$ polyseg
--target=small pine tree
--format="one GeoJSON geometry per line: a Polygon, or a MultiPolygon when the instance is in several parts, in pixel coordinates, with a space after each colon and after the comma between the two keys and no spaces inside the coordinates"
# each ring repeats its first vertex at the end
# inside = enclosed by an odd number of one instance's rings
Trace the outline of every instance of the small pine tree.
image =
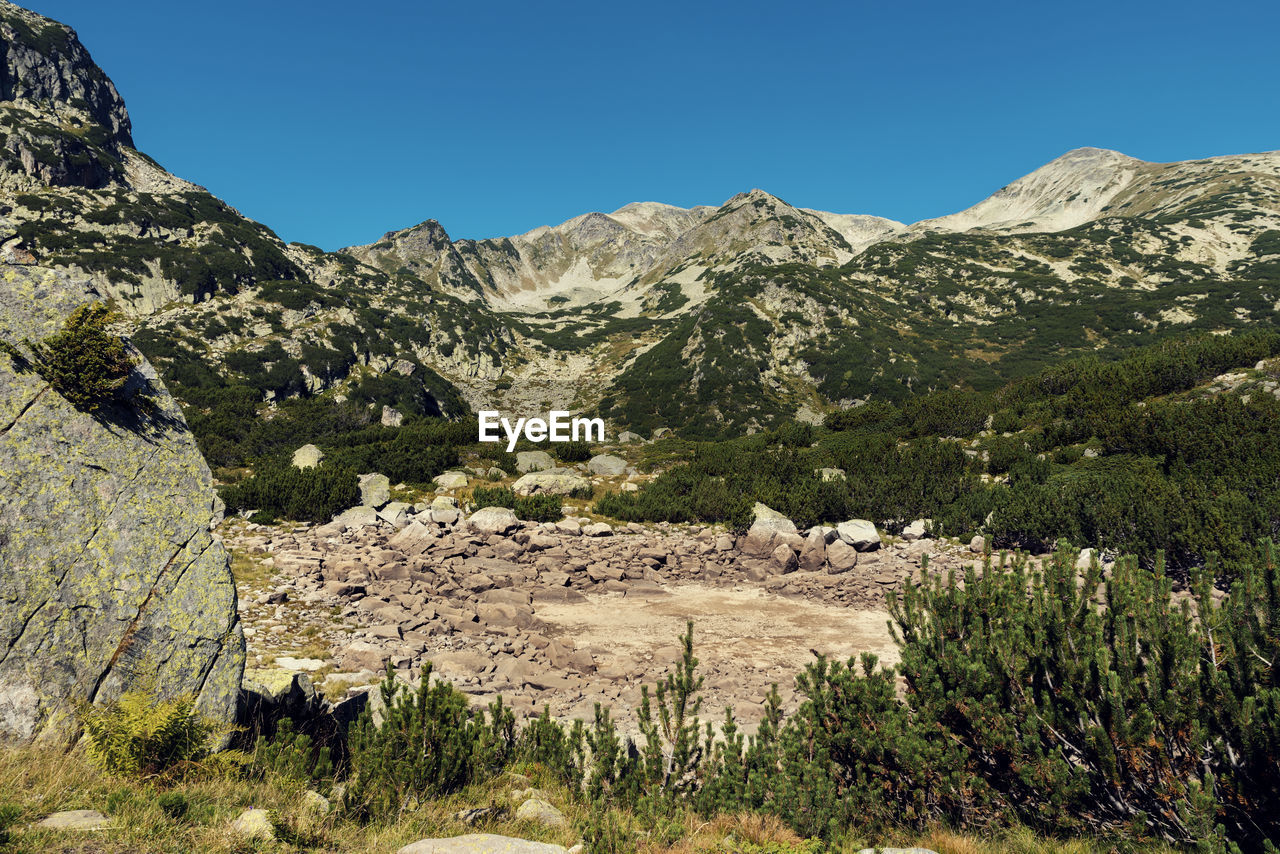
{"type": "Polygon", "coordinates": [[[36,371],[61,395],[78,409],[93,412],[110,402],[124,386],[135,366],[121,337],[109,333],[108,328],[113,319],[112,312],[102,303],[89,303],[76,309],[65,321],[63,330],[38,342],[24,341],[32,353],[36,371]]]}

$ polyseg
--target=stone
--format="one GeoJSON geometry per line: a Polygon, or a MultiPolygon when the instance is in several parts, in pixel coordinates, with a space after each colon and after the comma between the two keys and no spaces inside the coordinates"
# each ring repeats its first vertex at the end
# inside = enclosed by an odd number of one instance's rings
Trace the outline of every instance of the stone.
{"type": "Polygon", "coordinates": [[[390,501],[390,482],[386,475],[375,473],[359,475],[359,485],[361,493],[361,505],[375,508],[380,508],[390,501]]]}
{"type": "Polygon", "coordinates": [[[515,816],[519,820],[531,821],[549,827],[562,827],[567,826],[568,822],[563,813],[545,800],[535,797],[525,801],[517,808],[515,816]]]}
{"type": "Polygon", "coordinates": [[[904,540],[911,541],[927,539],[932,528],[932,519],[917,519],[904,528],[902,534],[904,540]]]}
{"type": "Polygon", "coordinates": [[[975,535],[971,540],[968,547],[970,552],[976,554],[983,554],[986,549],[986,543],[985,538],[981,535],[975,535]]]}
{"type": "Polygon", "coordinates": [[[777,522],[789,524],[791,532],[795,532],[796,528],[785,515],[772,509],[760,502],[755,502],[752,510],[754,522],[777,522]]]}
{"type": "Polygon", "coordinates": [[[617,441],[621,444],[630,444],[638,442],[644,442],[643,437],[638,434],[631,431],[624,431],[618,435],[617,441]]]}
{"type": "Polygon", "coordinates": [[[525,451],[516,453],[517,471],[522,474],[548,470],[556,468],[556,461],[546,451],[525,451]]]}
{"type": "Polygon", "coordinates": [[[839,538],[861,552],[873,551],[880,548],[882,543],[880,536],[873,523],[867,520],[856,519],[840,523],[837,527],[839,538]]]}
{"type": "Polygon", "coordinates": [[[538,471],[521,476],[512,486],[513,491],[519,495],[526,496],[540,493],[566,495],[578,490],[588,490],[592,488],[590,480],[571,470],[555,470],[551,471],[538,471]]]}
{"type": "Polygon", "coordinates": [[[613,455],[598,455],[591,458],[587,463],[588,471],[593,474],[601,476],[618,476],[626,474],[627,464],[626,460],[613,455]]]}
{"type": "Polygon", "coordinates": [[[317,467],[324,458],[324,454],[318,447],[313,444],[308,444],[301,447],[294,452],[292,459],[293,466],[301,469],[317,467]]]}
{"type": "Polygon", "coordinates": [[[582,535],[582,527],[580,523],[572,519],[564,519],[555,523],[556,530],[561,534],[574,537],[582,535]]]}
{"type": "Polygon", "coordinates": [[[583,535],[589,537],[605,537],[612,536],[614,532],[612,527],[606,523],[602,522],[597,522],[586,526],[582,528],[583,535]]]}
{"type": "Polygon", "coordinates": [[[406,502],[390,502],[376,513],[378,517],[398,528],[403,528],[408,522],[408,513],[410,506],[406,502]]]}
{"type": "Polygon", "coordinates": [[[450,490],[461,489],[467,487],[469,481],[466,473],[455,471],[446,471],[434,478],[437,489],[450,490]]]}
{"type": "Polygon", "coordinates": [[[816,572],[820,570],[827,559],[826,555],[827,545],[824,533],[819,527],[810,530],[798,559],[798,567],[805,572],[816,572]]]}
{"type": "Polygon", "coordinates": [[[35,824],[36,828],[61,831],[95,831],[105,829],[112,825],[112,819],[98,811],[90,810],[73,810],[53,813],[35,824]]]}
{"type": "Polygon", "coordinates": [[[1093,548],[1085,548],[1080,551],[1075,563],[1075,569],[1079,571],[1087,571],[1091,566],[1093,561],[1097,559],[1097,550],[1093,548]]]}
{"type": "Polygon", "coordinates": [[[329,814],[332,810],[332,805],[328,798],[314,790],[307,790],[303,795],[301,801],[301,806],[303,811],[317,816],[323,816],[329,814]]]}
{"type": "Polygon", "coordinates": [[[854,568],[858,560],[858,550],[841,539],[838,539],[826,546],[826,555],[828,566],[827,573],[832,574],[838,574],[846,572],[854,568]]]}
{"type": "MultiPolygon", "coordinates": [[[[151,385],[146,412],[126,400],[110,403],[94,415],[77,410],[32,370],[20,370],[8,354],[0,353],[0,558],[5,588],[0,610],[0,741],[62,743],[77,736],[76,704],[112,700],[150,675],[171,694],[195,693],[198,711],[221,722],[231,722],[245,656],[243,629],[236,614],[236,593],[225,548],[209,534],[217,506],[212,477],[180,410],[149,363],[132,350],[136,363],[122,393],[151,385]]],[[[39,267],[6,268],[0,290],[0,341],[38,340],[62,329],[63,321],[76,307],[103,297],[91,284],[39,267]]]]}
{"type": "Polygon", "coordinates": [[[378,511],[372,506],[358,506],[349,509],[335,516],[331,524],[341,528],[359,528],[377,524],[379,520],[378,511]]]}
{"type": "Polygon", "coordinates": [[[520,526],[519,520],[511,509],[500,507],[487,507],[476,511],[467,521],[468,528],[480,534],[491,535],[495,534],[504,535],[520,526]]]}
{"type": "Polygon", "coordinates": [[[275,839],[275,831],[268,811],[264,809],[254,808],[243,811],[236,819],[231,822],[230,829],[233,834],[241,839],[248,841],[260,841],[267,842],[275,839]]]}
{"type": "Polygon", "coordinates": [[[795,553],[790,546],[783,544],[779,544],[774,550],[771,555],[771,560],[775,571],[781,574],[791,573],[795,571],[798,565],[798,561],[795,553]]]}
{"type": "Polygon", "coordinates": [[[469,834],[455,837],[423,839],[400,848],[396,854],[567,854],[567,849],[559,845],[529,841],[517,838],[491,834],[469,834]]]}
{"type": "Polygon", "coordinates": [[[663,427],[654,429],[652,435],[653,442],[672,434],[672,432],[669,428],[663,427]]]}
{"type": "Polygon", "coordinates": [[[846,480],[846,474],[845,470],[838,468],[825,467],[816,470],[815,473],[819,474],[823,481],[846,480]]]}
{"type": "Polygon", "coordinates": [[[400,411],[392,407],[384,406],[381,415],[381,422],[382,426],[393,427],[399,427],[403,425],[404,415],[400,411]]]}

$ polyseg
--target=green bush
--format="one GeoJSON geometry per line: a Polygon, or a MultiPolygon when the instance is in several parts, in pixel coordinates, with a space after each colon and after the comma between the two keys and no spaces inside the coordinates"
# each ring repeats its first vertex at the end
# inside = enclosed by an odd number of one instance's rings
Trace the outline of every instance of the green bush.
{"type": "Polygon", "coordinates": [[[280,518],[319,523],[328,522],[334,515],[357,504],[360,499],[358,477],[351,468],[332,467],[327,460],[324,466],[304,469],[291,466],[267,465],[249,478],[222,488],[221,494],[229,513],[253,508],[263,514],[263,519],[280,518]]]}
{"type": "MultiPolygon", "coordinates": [[[[108,308],[100,303],[90,303],[75,309],[65,322],[63,330],[38,342],[24,341],[32,353],[35,370],[62,396],[78,409],[91,412],[98,410],[116,398],[125,385],[135,365],[133,358],[129,356],[123,339],[109,333],[108,327],[114,318],[108,308]]],[[[7,348],[12,356],[16,351],[11,346],[7,348]]]]}
{"type": "Polygon", "coordinates": [[[551,443],[551,453],[562,462],[569,463],[584,462],[590,459],[593,455],[590,443],[583,441],[563,442],[551,443]]]}
{"type": "Polygon", "coordinates": [[[375,725],[371,707],[365,708],[349,736],[349,779],[343,794],[343,808],[356,818],[371,820],[395,816],[415,801],[452,794],[476,779],[482,779],[500,770],[514,753],[514,716],[498,702],[486,712],[470,710],[466,696],[447,683],[431,680],[431,664],[424,666],[419,687],[410,693],[396,679],[390,666],[380,687],[383,720],[375,725]]]}
{"type": "Polygon", "coordinates": [[[480,508],[493,506],[511,508],[518,518],[527,521],[546,522],[561,520],[563,500],[560,495],[538,494],[527,496],[518,496],[508,487],[476,487],[472,494],[472,501],[480,508]]]}
{"type": "Polygon", "coordinates": [[[14,804],[0,804],[0,845],[6,845],[11,842],[10,828],[17,824],[21,817],[22,813],[22,808],[14,804]]]}

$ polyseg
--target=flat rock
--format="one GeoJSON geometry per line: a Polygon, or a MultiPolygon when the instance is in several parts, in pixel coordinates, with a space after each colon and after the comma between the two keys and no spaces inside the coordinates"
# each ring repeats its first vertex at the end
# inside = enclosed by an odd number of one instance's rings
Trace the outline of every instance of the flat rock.
{"type": "Polygon", "coordinates": [[[535,822],[548,827],[562,827],[567,826],[568,822],[563,813],[546,801],[539,798],[531,798],[522,803],[516,810],[516,818],[535,822]]]}
{"type": "Polygon", "coordinates": [[[465,473],[457,471],[447,471],[434,477],[434,482],[438,489],[448,490],[461,489],[466,487],[470,481],[465,473]]]}
{"type": "Polygon", "coordinates": [[[91,810],[73,810],[53,813],[35,824],[36,828],[64,831],[94,831],[104,829],[112,825],[111,818],[97,811],[91,810]]]}
{"type": "Polygon", "coordinates": [[[469,834],[450,838],[423,839],[405,846],[398,850],[397,854],[567,854],[567,849],[559,845],[531,841],[492,834],[469,834]]]}
{"type": "Polygon", "coordinates": [[[519,495],[526,496],[540,493],[566,495],[577,490],[591,488],[590,480],[571,470],[555,470],[553,471],[538,471],[523,475],[512,486],[513,491],[519,495]]]}
{"type": "Polygon", "coordinates": [[[872,551],[881,548],[882,541],[873,523],[867,520],[855,519],[840,523],[836,528],[838,534],[841,540],[850,545],[860,552],[872,551]]]}

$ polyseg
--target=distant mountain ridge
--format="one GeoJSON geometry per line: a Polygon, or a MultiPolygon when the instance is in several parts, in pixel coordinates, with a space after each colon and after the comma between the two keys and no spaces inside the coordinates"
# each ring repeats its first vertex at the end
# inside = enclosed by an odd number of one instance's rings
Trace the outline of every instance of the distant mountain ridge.
{"type": "Polygon", "coordinates": [[[1224,333],[1275,323],[1280,315],[1280,151],[1159,164],[1096,148],[1071,151],[961,212],[915,223],[798,208],[760,189],[738,194],[718,207],[683,208],[645,201],[504,238],[454,241],[434,219],[335,254],[288,242],[194,184],[172,175],[134,148],[124,101],[69,28],[0,0],[0,256],[12,263],[36,263],[91,280],[129,319],[134,341],[163,373],[215,465],[244,462],[219,456],[216,437],[273,416],[281,401],[304,397],[348,402],[370,423],[414,414],[457,416],[479,408],[525,413],[555,408],[606,415],[611,430],[668,428],[701,437],[737,435],[876,399],[900,399],[928,389],[987,389],[1079,353],[1120,354],[1126,347],[1193,332],[1224,333]]]}

